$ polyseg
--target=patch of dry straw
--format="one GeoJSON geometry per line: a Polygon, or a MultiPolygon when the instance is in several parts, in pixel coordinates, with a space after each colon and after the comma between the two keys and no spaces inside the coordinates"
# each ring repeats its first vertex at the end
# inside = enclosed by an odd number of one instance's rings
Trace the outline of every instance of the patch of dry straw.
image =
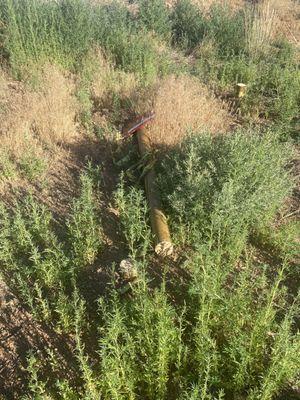
{"type": "Polygon", "coordinates": [[[153,110],[155,113],[155,121],[147,128],[152,141],[154,145],[173,146],[180,142],[192,131],[199,131],[208,130],[213,133],[224,132],[230,129],[231,119],[224,103],[215,97],[206,86],[202,84],[195,78],[184,76],[177,77],[171,76],[161,82],[153,101],[153,110]]]}
{"type": "MultiPolygon", "coordinates": [[[[202,10],[205,11],[209,11],[212,6],[216,5],[220,5],[232,8],[233,9],[239,9],[243,7],[245,3],[245,0],[191,0],[191,3],[198,7],[202,10]]],[[[177,0],[166,0],[166,3],[168,7],[172,8],[176,4],[177,0]]]]}
{"type": "Polygon", "coordinates": [[[75,86],[72,79],[64,75],[56,66],[48,65],[43,68],[38,77],[39,84],[37,90],[34,90],[28,86],[19,82],[13,80],[2,71],[0,74],[0,132],[1,142],[6,144],[17,153],[22,150],[23,146],[31,141],[33,146],[38,142],[49,145],[53,145],[68,140],[75,135],[77,130],[76,119],[76,115],[78,107],[74,94],[75,86]]]}
{"type": "Polygon", "coordinates": [[[266,0],[259,3],[255,4],[250,7],[245,9],[245,23],[246,43],[248,51],[253,57],[257,56],[260,53],[266,51],[276,34],[278,22],[278,17],[276,12],[270,1],[266,0]]]}
{"type": "Polygon", "coordinates": [[[134,73],[130,73],[120,70],[115,69],[112,63],[107,60],[103,55],[100,50],[96,50],[96,55],[93,56],[94,71],[92,81],[92,95],[97,103],[108,102],[112,96],[117,96],[120,100],[130,98],[138,85],[137,79],[134,73]]]}

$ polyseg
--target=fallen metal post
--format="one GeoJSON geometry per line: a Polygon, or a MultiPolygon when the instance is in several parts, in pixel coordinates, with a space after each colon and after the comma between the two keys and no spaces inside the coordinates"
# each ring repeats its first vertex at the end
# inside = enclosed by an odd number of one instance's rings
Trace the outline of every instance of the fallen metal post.
{"type": "MultiPolygon", "coordinates": [[[[156,243],[155,248],[156,255],[157,254],[164,257],[173,254],[173,244],[172,244],[167,220],[162,210],[160,196],[156,187],[156,176],[153,167],[149,167],[144,179],[145,181],[145,185],[146,193],[150,210],[151,227],[154,234],[156,243]]],[[[144,129],[138,131],[137,135],[140,154],[142,158],[151,153],[151,143],[149,137],[144,129]]]]}

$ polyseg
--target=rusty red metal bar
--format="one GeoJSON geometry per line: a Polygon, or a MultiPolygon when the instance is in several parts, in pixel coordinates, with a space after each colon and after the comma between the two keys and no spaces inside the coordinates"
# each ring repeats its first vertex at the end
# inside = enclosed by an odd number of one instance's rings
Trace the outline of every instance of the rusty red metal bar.
{"type": "Polygon", "coordinates": [[[143,129],[145,126],[153,121],[155,117],[155,113],[151,113],[151,114],[144,116],[143,116],[138,120],[135,123],[134,121],[134,125],[129,128],[123,130],[123,138],[125,139],[131,136],[137,132],[143,129]]]}

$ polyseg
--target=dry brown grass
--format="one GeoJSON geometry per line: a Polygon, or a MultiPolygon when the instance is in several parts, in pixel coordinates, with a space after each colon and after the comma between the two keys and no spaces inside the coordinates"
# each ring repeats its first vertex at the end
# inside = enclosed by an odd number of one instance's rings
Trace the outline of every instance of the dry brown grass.
{"type": "Polygon", "coordinates": [[[75,98],[75,85],[72,78],[67,76],[55,66],[47,65],[35,76],[37,89],[33,90],[30,85],[13,80],[9,75],[0,70],[0,138],[1,142],[0,155],[0,193],[2,197],[7,191],[7,185],[20,185],[22,181],[29,183],[38,173],[38,180],[44,180],[64,153],[63,149],[58,144],[70,142],[77,136],[76,115],[78,107],[75,98]]]}
{"type": "Polygon", "coordinates": [[[138,82],[136,77],[134,73],[129,73],[119,70],[114,69],[113,65],[104,57],[100,50],[97,50],[93,61],[95,70],[92,81],[92,94],[94,98],[98,103],[108,101],[113,93],[115,95],[122,100],[123,99],[130,98],[138,86],[138,82]]]}
{"type": "MultiPolygon", "coordinates": [[[[227,6],[235,10],[243,7],[245,3],[245,0],[191,0],[191,2],[202,10],[207,11],[214,5],[218,4],[219,5],[227,6]]],[[[176,4],[177,0],[166,0],[166,2],[167,6],[171,8],[176,4]]]]}
{"type": "Polygon", "coordinates": [[[284,34],[288,40],[299,46],[300,40],[300,2],[297,0],[270,0],[271,5],[275,10],[277,14],[278,18],[277,33],[280,34],[284,34]]]}
{"type": "Polygon", "coordinates": [[[76,121],[76,115],[78,107],[74,94],[75,88],[73,80],[67,77],[55,66],[48,65],[44,67],[38,75],[39,86],[37,90],[32,89],[26,85],[12,80],[2,72],[0,82],[0,104],[1,108],[0,119],[0,134],[3,140],[12,141],[12,147],[19,147],[27,137],[33,136],[38,140],[49,145],[63,142],[69,139],[75,135],[77,130],[76,121]]]}
{"type": "Polygon", "coordinates": [[[30,127],[30,123],[27,118],[26,114],[30,105],[26,102],[24,91],[24,87],[18,83],[10,80],[8,76],[1,70],[0,81],[0,125],[1,145],[2,149],[7,146],[8,146],[18,154],[26,136],[29,134],[30,127]],[[23,135],[19,135],[21,131],[23,135]]]}
{"type": "Polygon", "coordinates": [[[300,3],[293,0],[263,0],[256,3],[246,9],[246,33],[248,49],[254,56],[259,52],[264,51],[272,39],[279,35],[283,35],[290,41],[299,46],[300,36],[300,3]]]}
{"type": "Polygon", "coordinates": [[[253,5],[245,10],[245,19],[246,23],[245,27],[246,35],[246,43],[248,50],[251,55],[255,57],[261,52],[266,51],[271,41],[275,37],[277,29],[278,21],[278,17],[276,12],[269,0],[265,0],[261,2],[253,5]]]}
{"type": "Polygon", "coordinates": [[[207,87],[200,83],[197,79],[185,76],[177,77],[171,76],[162,81],[153,101],[153,110],[155,113],[155,119],[154,123],[150,125],[148,129],[152,142],[156,145],[163,145],[172,146],[178,143],[184,139],[190,131],[208,130],[213,133],[220,132],[224,132],[229,129],[231,120],[225,105],[210,92],[207,87]]]}
{"type": "Polygon", "coordinates": [[[44,67],[41,73],[41,84],[38,91],[29,93],[27,95],[28,100],[31,104],[31,119],[32,127],[42,140],[48,143],[58,143],[67,141],[76,135],[77,130],[76,117],[78,109],[78,105],[75,96],[75,84],[72,77],[66,76],[61,70],[54,66],[49,65],[44,67]]]}
{"type": "Polygon", "coordinates": [[[111,122],[117,124],[120,129],[130,120],[135,116],[147,113],[151,110],[153,97],[157,87],[157,82],[146,87],[134,73],[125,72],[114,68],[113,64],[107,60],[99,50],[94,52],[93,57],[93,64],[95,68],[93,75],[92,73],[91,92],[94,106],[93,115],[93,121],[96,126],[101,128],[108,133],[112,129],[111,122]]]}
{"type": "MultiPolygon", "coordinates": [[[[283,35],[290,41],[299,46],[300,40],[300,2],[297,0],[218,0],[191,0],[195,5],[201,8],[204,12],[208,12],[213,5],[217,4],[225,6],[234,11],[247,8],[252,8],[252,16],[255,15],[253,26],[247,27],[249,31],[250,27],[249,40],[253,39],[255,45],[256,41],[258,46],[261,42],[265,43],[268,39],[276,34],[283,35]]],[[[177,0],[166,0],[166,2],[169,7],[173,7],[177,0]]]]}
{"type": "Polygon", "coordinates": [[[234,10],[242,8],[245,2],[244,0],[192,0],[194,4],[198,6],[202,9],[208,11],[212,6],[217,4],[226,7],[228,7],[234,10]]]}

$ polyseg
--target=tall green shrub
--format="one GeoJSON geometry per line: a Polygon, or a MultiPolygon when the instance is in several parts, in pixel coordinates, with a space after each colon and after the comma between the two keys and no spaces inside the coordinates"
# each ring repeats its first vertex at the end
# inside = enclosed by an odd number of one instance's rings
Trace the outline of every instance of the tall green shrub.
{"type": "Polygon", "coordinates": [[[31,0],[24,2],[20,0],[1,0],[0,5],[0,16],[4,26],[4,45],[9,58],[10,63],[16,71],[30,63],[42,62],[46,60],[50,60],[57,62],[66,67],[75,67],[86,53],[90,46],[93,35],[93,25],[91,19],[91,8],[88,3],[82,0],[66,0],[43,2],[36,0],[31,0]]]}
{"type": "Polygon", "coordinates": [[[0,210],[1,236],[0,253],[1,273],[5,281],[9,282],[11,288],[15,290],[32,311],[36,318],[48,321],[57,321],[66,329],[71,328],[69,297],[80,270],[94,261],[99,252],[101,244],[100,223],[96,216],[95,203],[92,192],[92,181],[84,174],[82,180],[82,189],[80,197],[74,201],[73,210],[63,234],[68,236],[68,241],[58,236],[56,223],[52,214],[46,207],[40,204],[31,196],[25,199],[24,204],[16,205],[15,210],[9,211],[2,203],[0,210]]]}
{"type": "Polygon", "coordinates": [[[171,36],[171,27],[169,15],[167,7],[165,1],[161,0],[137,0],[138,8],[138,17],[140,22],[148,29],[156,33],[163,38],[169,40],[171,36]]]}
{"type": "Polygon", "coordinates": [[[183,48],[188,51],[195,47],[196,45],[201,43],[205,33],[205,20],[200,11],[196,6],[192,4],[190,0],[178,0],[175,5],[175,7],[171,15],[173,35],[173,40],[175,44],[177,44],[183,48]]]}
{"type": "Polygon", "coordinates": [[[239,131],[227,136],[217,136],[203,135],[193,136],[171,153],[163,164],[163,171],[161,175],[160,182],[164,200],[169,208],[170,212],[175,224],[179,222],[186,227],[186,236],[190,245],[196,245],[205,242],[215,246],[243,247],[243,242],[251,229],[268,222],[275,214],[292,187],[292,182],[285,167],[289,158],[289,146],[279,142],[277,135],[270,131],[263,133],[257,133],[249,131],[239,131]]]}

